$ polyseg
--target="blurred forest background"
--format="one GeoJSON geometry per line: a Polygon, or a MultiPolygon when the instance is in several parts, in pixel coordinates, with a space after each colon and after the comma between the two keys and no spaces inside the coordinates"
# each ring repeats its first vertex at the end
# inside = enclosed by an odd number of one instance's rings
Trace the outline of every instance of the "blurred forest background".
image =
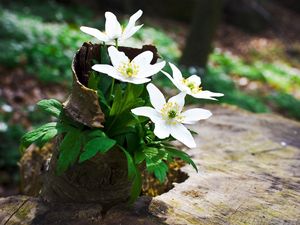
{"type": "MultiPolygon", "coordinates": [[[[18,146],[20,137],[27,131],[50,119],[35,107],[35,103],[43,98],[55,98],[61,101],[65,100],[71,84],[71,75],[70,64],[75,51],[86,41],[98,41],[78,30],[81,25],[104,29],[104,12],[110,10],[120,18],[127,18],[140,8],[145,13],[139,23],[144,23],[144,27],[124,45],[136,47],[146,44],[153,44],[157,47],[162,58],[181,65],[185,75],[196,74],[201,76],[204,89],[226,94],[216,104],[228,103],[256,113],[276,113],[300,121],[300,0],[203,0],[154,0],[150,1],[142,0],[48,0],[0,0],[0,159],[0,197],[18,193],[19,176],[17,163],[20,157],[18,146]]],[[[161,75],[155,75],[155,82],[171,94],[173,85],[161,75]]],[[[188,99],[189,103],[204,104],[209,102],[198,100],[188,99]]]]}

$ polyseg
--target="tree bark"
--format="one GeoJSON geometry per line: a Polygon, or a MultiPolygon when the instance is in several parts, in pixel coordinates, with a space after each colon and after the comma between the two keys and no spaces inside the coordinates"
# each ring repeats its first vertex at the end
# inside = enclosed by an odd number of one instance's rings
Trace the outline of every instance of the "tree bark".
{"type": "Polygon", "coordinates": [[[189,34],[186,40],[186,44],[181,60],[181,64],[186,66],[190,66],[205,67],[207,63],[208,57],[212,49],[212,45],[213,37],[215,33],[221,14],[222,0],[213,0],[209,1],[203,0],[198,0],[196,6],[189,34]]]}

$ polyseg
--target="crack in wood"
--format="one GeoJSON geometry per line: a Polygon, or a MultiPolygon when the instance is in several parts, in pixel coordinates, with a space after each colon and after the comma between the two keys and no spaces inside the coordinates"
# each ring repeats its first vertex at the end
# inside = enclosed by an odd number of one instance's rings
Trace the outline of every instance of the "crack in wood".
{"type": "Polygon", "coordinates": [[[17,207],[17,208],[9,217],[5,222],[3,225],[7,225],[7,224],[14,215],[28,202],[30,198],[25,199],[27,200],[23,200],[25,201],[21,203],[20,206],[17,207]]]}

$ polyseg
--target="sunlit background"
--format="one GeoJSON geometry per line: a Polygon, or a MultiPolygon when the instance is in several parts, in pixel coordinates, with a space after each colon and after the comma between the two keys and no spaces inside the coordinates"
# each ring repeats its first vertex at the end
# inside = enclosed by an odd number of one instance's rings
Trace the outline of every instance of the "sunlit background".
{"type": "MultiPolygon", "coordinates": [[[[75,51],[86,41],[98,42],[78,29],[82,25],[104,29],[104,11],[109,10],[115,13],[125,23],[127,17],[141,8],[145,13],[140,21],[144,26],[136,35],[124,44],[134,47],[144,44],[153,44],[158,48],[161,58],[183,66],[182,69],[187,77],[194,73],[201,76],[204,89],[225,93],[224,97],[213,104],[230,104],[257,113],[275,113],[296,120],[300,119],[300,2],[296,0],[211,0],[187,0],[183,1],[167,0],[128,0],[124,1],[118,0],[67,0],[47,1],[29,0],[21,1],[1,0],[0,5],[0,169],[0,197],[18,193],[18,161],[20,157],[18,146],[20,137],[28,130],[48,120],[47,116],[35,108],[35,103],[43,98],[55,98],[61,101],[65,100],[71,84],[70,64],[75,51]]],[[[172,93],[172,84],[159,73],[154,80],[168,93],[172,93]]],[[[209,103],[204,101],[188,99],[189,103],[200,104],[209,103]]]]}

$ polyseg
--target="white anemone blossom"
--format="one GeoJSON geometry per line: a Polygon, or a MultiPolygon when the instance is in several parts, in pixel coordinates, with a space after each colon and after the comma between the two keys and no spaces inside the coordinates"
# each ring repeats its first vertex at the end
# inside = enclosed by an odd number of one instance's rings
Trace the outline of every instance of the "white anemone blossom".
{"type": "Polygon", "coordinates": [[[202,90],[200,77],[196,75],[192,75],[189,77],[185,79],[180,71],[174,64],[170,63],[169,63],[173,73],[173,77],[169,76],[171,75],[164,71],[162,71],[172,82],[179,90],[183,92],[196,98],[216,100],[218,100],[213,97],[220,97],[224,95],[221,93],[215,93],[210,91],[204,90],[202,90]]]}
{"type": "Polygon", "coordinates": [[[141,25],[135,26],[136,21],[142,16],[142,10],[138,10],[136,13],[131,16],[127,25],[124,29],[122,27],[114,14],[110,12],[106,12],[105,15],[106,20],[105,25],[105,31],[103,32],[97,29],[89,27],[83,26],[80,27],[80,30],[106,43],[111,43],[115,41],[122,42],[127,39],[129,38],[143,26],[144,25],[141,25]]]}
{"type": "Polygon", "coordinates": [[[204,109],[198,108],[190,109],[182,112],[185,101],[186,94],[182,92],[179,94],[170,98],[167,103],[163,95],[158,88],[151,83],[147,85],[147,90],[149,94],[151,103],[154,108],[145,106],[146,107],[139,107],[131,110],[135,115],[149,117],[151,121],[155,124],[154,134],[159,138],[162,139],[166,138],[170,135],[190,148],[196,147],[195,141],[190,131],[182,124],[193,124],[200,120],[207,119],[213,114],[209,111],[204,109]]]}
{"type": "Polygon", "coordinates": [[[109,46],[108,51],[112,65],[102,64],[97,64],[91,67],[92,69],[99,72],[104,73],[114,78],[123,82],[138,84],[146,83],[150,81],[149,77],[159,72],[165,65],[164,61],[154,64],[150,64],[153,58],[153,53],[150,51],[145,51],[135,57],[132,61],[126,56],[124,52],[119,51],[113,46],[109,46]]]}

